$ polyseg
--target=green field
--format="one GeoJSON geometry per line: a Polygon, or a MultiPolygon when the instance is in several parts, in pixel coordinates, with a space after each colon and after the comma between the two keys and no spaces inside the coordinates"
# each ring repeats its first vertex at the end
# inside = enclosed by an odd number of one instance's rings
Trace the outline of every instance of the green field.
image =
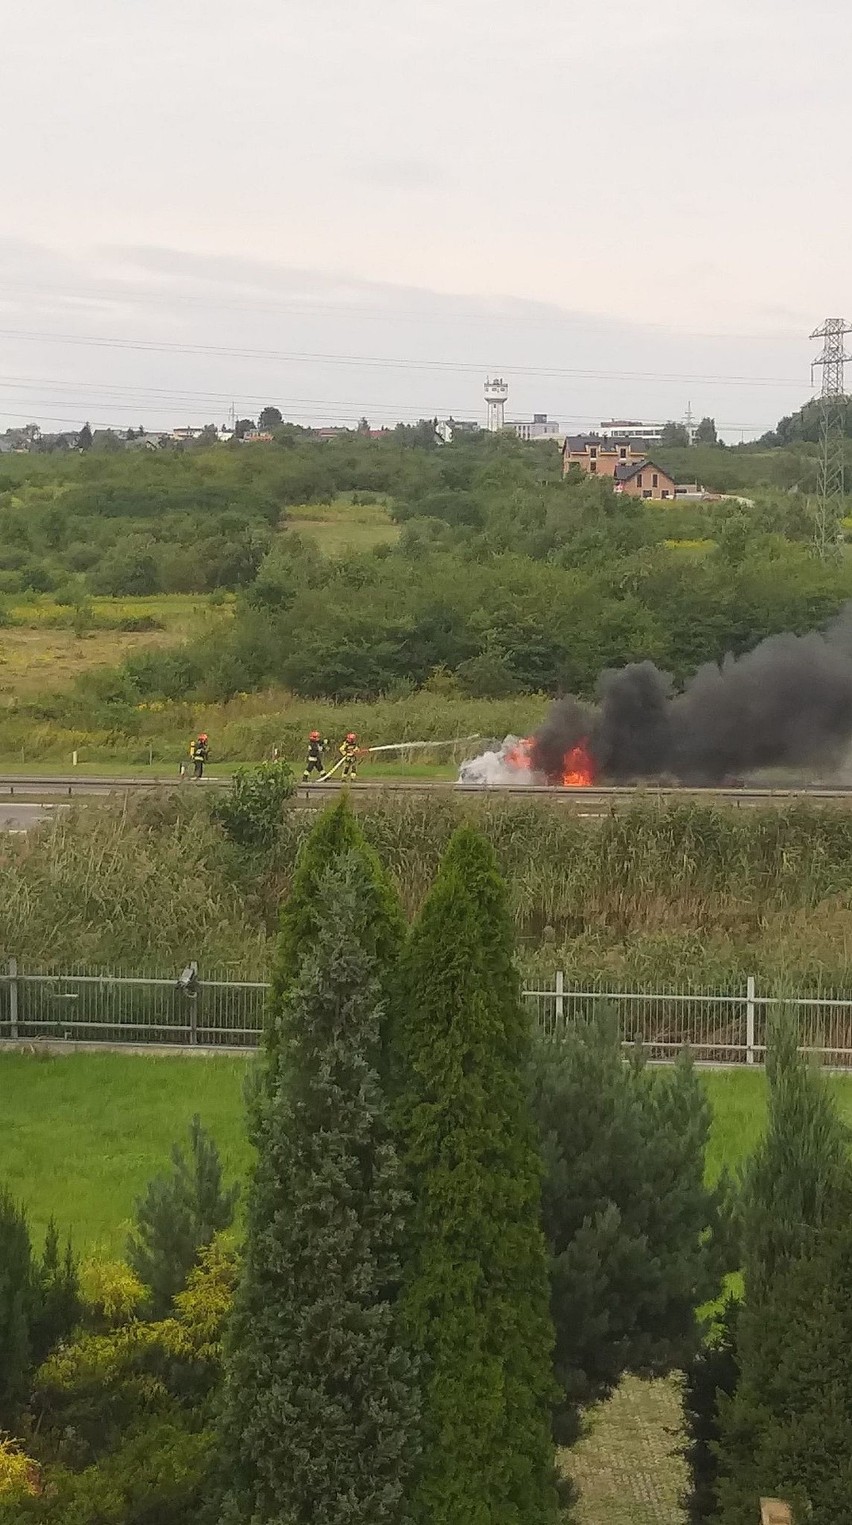
{"type": "MultiPolygon", "coordinates": [[[[166,1165],[170,1147],[196,1111],[216,1137],[229,1172],[243,1172],[250,1155],[244,1132],[242,1087],[248,1061],[236,1058],[147,1057],[107,1053],[46,1057],[0,1053],[0,1177],[28,1207],[35,1232],[40,1234],[52,1213],[65,1231],[71,1230],[80,1249],[121,1250],[133,1202],[150,1177],[166,1165]]],[[[765,1084],[762,1072],[720,1071],[704,1075],[716,1116],[708,1168],[715,1177],[724,1164],[736,1168],[759,1138],[765,1111],[765,1084]]],[[[852,1079],[834,1079],[843,1112],[852,1121],[852,1079]]]]}
{"type": "Polygon", "coordinates": [[[351,496],[342,495],[329,503],[314,503],[289,511],[284,534],[293,531],[314,541],[320,551],[327,556],[336,557],[351,551],[360,552],[373,550],[376,546],[394,544],[399,535],[399,528],[391,519],[387,505],[384,501],[366,504],[353,503],[351,496]]]}

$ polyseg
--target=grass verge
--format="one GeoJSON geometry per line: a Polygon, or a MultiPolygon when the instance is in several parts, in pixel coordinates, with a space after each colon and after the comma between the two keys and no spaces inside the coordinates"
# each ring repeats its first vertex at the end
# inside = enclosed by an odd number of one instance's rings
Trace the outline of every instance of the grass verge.
{"type": "MultiPolygon", "coordinates": [[[[195,1111],[216,1137],[229,1172],[244,1172],[250,1155],[244,1129],[243,1082],[247,1066],[244,1059],[160,1057],[103,1053],[45,1057],[3,1052],[0,1056],[0,1177],[28,1207],[35,1232],[40,1235],[52,1213],[82,1248],[102,1247],[114,1253],[122,1247],[134,1199],[150,1178],[167,1164],[171,1144],[182,1135],[195,1111]]],[[[760,1136],[765,1121],[765,1081],[762,1071],[707,1071],[703,1077],[713,1107],[714,1121],[708,1170],[714,1177],[724,1165],[737,1169],[760,1136]]],[[[852,1077],[833,1078],[842,1112],[852,1121],[852,1077]]]]}

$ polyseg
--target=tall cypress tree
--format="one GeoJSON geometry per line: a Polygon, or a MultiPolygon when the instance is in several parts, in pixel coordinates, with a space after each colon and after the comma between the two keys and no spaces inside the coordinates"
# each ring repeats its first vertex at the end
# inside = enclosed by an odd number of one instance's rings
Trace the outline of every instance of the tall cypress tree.
{"type": "Polygon", "coordinates": [[[852,1343],[852,1172],[849,1161],[849,1133],[836,1111],[824,1078],[798,1056],[793,1023],[784,1021],[775,1036],[771,1056],[768,1130],[746,1173],[743,1193],[744,1299],[737,1323],[738,1380],[733,1397],[719,1399],[719,1521],[733,1525],[754,1517],[760,1494],[785,1496],[812,1525],[831,1525],[848,1516],[852,1485],[852,1371],[847,1356],[852,1343]]]}
{"type": "Polygon", "coordinates": [[[405,921],[397,898],[377,855],[368,844],[347,800],[344,796],[320,815],[300,853],[289,893],[282,906],[272,979],[271,1013],[273,1018],[271,1037],[274,1042],[276,1008],[298,976],[302,960],[311,949],[324,916],[321,885],[327,869],[344,854],[356,853],[363,865],[362,892],[364,899],[362,936],[376,953],[378,978],[382,981],[389,977],[399,956],[406,932],[405,921]]]}
{"type": "Polygon", "coordinates": [[[408,1518],[405,1497],[418,1434],[415,1366],[398,1338],[399,1255],[407,1204],[380,1077],[381,987],[369,876],[359,854],[347,854],[316,880],[317,902],[310,949],[302,959],[298,977],[278,1007],[272,1081],[262,1137],[263,1153],[251,1192],[245,1266],[230,1333],[222,1434],[227,1493],[220,1520],[273,1525],[402,1525],[408,1518]]]}
{"type": "Polygon", "coordinates": [[[247,1078],[246,1095],[250,1137],[260,1153],[257,1169],[263,1169],[263,1129],[267,1094],[275,1076],[282,1007],[298,976],[304,959],[312,952],[324,914],[322,887],[326,873],[346,855],[354,855],[361,864],[361,942],[375,957],[383,1004],[383,1039],[394,1020],[397,998],[398,967],[407,929],[400,902],[376,853],[369,845],[345,795],[319,815],[300,852],[289,892],[282,905],[265,1026],[264,1052],[247,1078]]]}
{"type": "Polygon", "coordinates": [[[540,1226],[541,1163],[527,1096],[530,1033],[511,959],[511,931],[504,888],[489,846],[473,829],[461,828],[455,835],[410,941],[404,963],[404,1017],[397,1033],[406,1085],[396,1103],[414,1203],[404,1306],[411,1343],[423,1356],[423,1455],[412,1506],[416,1525],[549,1525],[559,1513],[550,1427],[554,1387],[546,1248],[540,1226]]]}

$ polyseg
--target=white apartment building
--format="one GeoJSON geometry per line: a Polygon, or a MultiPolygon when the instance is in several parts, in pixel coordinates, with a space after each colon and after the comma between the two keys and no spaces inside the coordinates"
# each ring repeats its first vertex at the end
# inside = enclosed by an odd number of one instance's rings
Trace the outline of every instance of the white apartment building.
{"type": "MultiPolygon", "coordinates": [[[[644,444],[652,446],[661,442],[665,423],[650,423],[626,419],[611,419],[600,423],[599,432],[603,435],[615,440],[630,439],[640,441],[644,444]]],[[[695,443],[696,427],[691,425],[688,430],[691,443],[695,443]]]]}

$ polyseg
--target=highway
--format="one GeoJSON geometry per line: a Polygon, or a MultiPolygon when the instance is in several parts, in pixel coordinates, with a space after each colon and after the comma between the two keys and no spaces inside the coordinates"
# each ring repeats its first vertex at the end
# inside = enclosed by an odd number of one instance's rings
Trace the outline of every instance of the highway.
{"type": "MultiPolygon", "coordinates": [[[[813,786],[718,788],[675,787],[656,785],[567,787],[528,785],[493,789],[442,780],[415,779],[407,780],[363,779],[347,787],[355,799],[367,799],[380,794],[387,796],[435,795],[487,799],[541,800],[585,814],[594,815],[625,808],[640,801],[660,805],[689,801],[725,804],[735,807],[778,807],[799,800],[852,809],[852,788],[813,786]]],[[[208,776],[199,782],[159,776],[139,777],[100,777],[82,774],[55,775],[0,775],[0,830],[24,830],[60,800],[105,797],[166,790],[218,790],[230,783],[227,775],[208,776]],[[35,809],[42,811],[40,815],[27,814],[35,809]]],[[[342,786],[336,778],[326,783],[296,784],[296,802],[310,807],[338,797],[342,786]]]]}
{"type": "Polygon", "coordinates": [[[0,833],[23,835],[35,825],[49,818],[59,809],[67,809],[67,806],[46,802],[12,803],[0,802],[0,833]]]}

